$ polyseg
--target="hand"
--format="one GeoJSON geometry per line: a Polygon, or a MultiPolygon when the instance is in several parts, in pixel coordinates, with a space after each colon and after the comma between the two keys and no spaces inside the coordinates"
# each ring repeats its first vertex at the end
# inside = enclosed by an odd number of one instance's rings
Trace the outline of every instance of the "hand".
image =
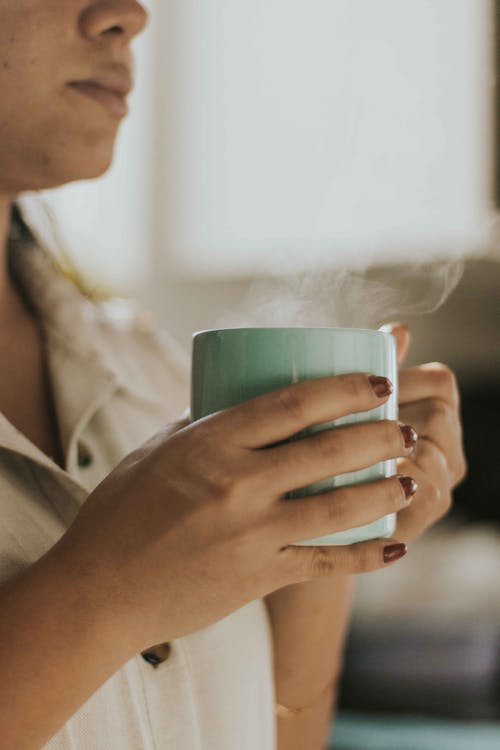
{"type": "MultiPolygon", "coordinates": [[[[411,423],[420,437],[415,450],[411,456],[398,461],[398,472],[410,475],[418,483],[418,489],[411,506],[400,511],[397,517],[397,537],[404,541],[410,541],[447,513],[452,504],[452,491],[466,476],[466,463],[462,442],[462,431],[459,412],[460,403],[456,378],[449,368],[439,363],[430,363],[400,371],[399,380],[399,391],[400,419],[411,423]]],[[[393,324],[383,328],[392,332],[398,342],[398,358],[400,363],[404,362],[410,341],[408,329],[400,324],[393,324]]]]}
{"type": "Polygon", "coordinates": [[[284,498],[288,491],[331,476],[364,468],[380,461],[410,455],[413,445],[405,446],[404,435],[397,422],[384,421],[353,425],[283,444],[285,440],[310,425],[323,423],[351,413],[368,411],[386,400],[387,396],[378,396],[367,374],[354,374],[302,382],[267,394],[184,427],[172,434],[167,427],[125,458],[90,495],[70,528],[55,547],[64,565],[72,566],[76,585],[91,588],[98,605],[106,608],[112,623],[130,643],[131,655],[155,643],[171,640],[212,624],[250,601],[284,586],[337,573],[360,573],[384,566],[384,549],[392,540],[380,539],[345,547],[310,547],[290,546],[293,542],[365,524],[409,504],[397,476],[359,487],[346,487],[314,497],[290,501],[284,498]]]}

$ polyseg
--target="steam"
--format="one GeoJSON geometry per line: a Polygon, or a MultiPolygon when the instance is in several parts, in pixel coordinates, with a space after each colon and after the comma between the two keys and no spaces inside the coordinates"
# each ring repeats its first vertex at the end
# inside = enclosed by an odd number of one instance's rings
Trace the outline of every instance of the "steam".
{"type": "Polygon", "coordinates": [[[457,286],[463,274],[464,263],[461,259],[428,262],[428,263],[354,270],[344,269],[318,273],[275,275],[268,279],[254,282],[239,311],[218,321],[218,327],[274,326],[281,327],[295,326],[314,327],[332,326],[341,327],[376,328],[390,321],[403,319],[407,316],[430,314],[440,307],[457,286]]]}
{"type": "Polygon", "coordinates": [[[389,321],[402,319],[407,316],[433,313],[442,305],[457,286],[463,274],[464,261],[450,260],[400,266],[370,268],[366,270],[345,269],[303,274],[277,275],[253,283],[240,309],[219,320],[218,327],[275,326],[298,326],[313,327],[330,326],[362,328],[377,328],[389,321]]]}

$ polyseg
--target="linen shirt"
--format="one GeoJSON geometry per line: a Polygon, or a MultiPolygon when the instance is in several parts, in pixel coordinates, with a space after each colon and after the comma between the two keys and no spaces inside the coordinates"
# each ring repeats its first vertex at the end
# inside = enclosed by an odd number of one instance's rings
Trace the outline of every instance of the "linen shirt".
{"type": "MultiPolygon", "coordinates": [[[[36,245],[16,248],[14,259],[15,278],[32,305],[40,323],[55,402],[55,410],[65,458],[64,468],[59,467],[0,413],[0,584],[39,559],[65,532],[89,494],[124,457],[168,423],[179,417],[188,404],[188,362],[185,354],[166,331],[160,329],[136,305],[122,301],[99,303],[88,300],[71,281],[57,271],[49,255],[36,245]]],[[[213,625],[172,641],[169,658],[155,669],[138,654],[111,676],[45,746],[45,750],[274,750],[276,745],[271,627],[264,601],[256,599],[213,625]]]]}

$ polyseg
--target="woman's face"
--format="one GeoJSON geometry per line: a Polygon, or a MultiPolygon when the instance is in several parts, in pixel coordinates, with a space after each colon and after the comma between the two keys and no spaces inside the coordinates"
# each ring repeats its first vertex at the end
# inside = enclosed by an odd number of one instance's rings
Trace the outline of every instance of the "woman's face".
{"type": "Polygon", "coordinates": [[[24,190],[33,190],[55,186],[73,180],[95,177],[103,173],[111,163],[117,131],[126,110],[124,94],[129,87],[132,70],[131,40],[146,26],[147,14],[143,7],[134,0],[0,0],[0,192],[14,195],[24,190]],[[120,94],[112,94],[110,89],[119,90],[120,94]]]}

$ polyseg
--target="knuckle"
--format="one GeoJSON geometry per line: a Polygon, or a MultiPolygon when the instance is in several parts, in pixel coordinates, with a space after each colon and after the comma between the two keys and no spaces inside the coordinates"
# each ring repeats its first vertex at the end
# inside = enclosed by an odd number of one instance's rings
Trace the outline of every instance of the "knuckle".
{"type": "Polygon", "coordinates": [[[302,421],[305,409],[305,398],[302,390],[295,387],[291,387],[279,390],[276,397],[278,406],[285,413],[287,417],[292,417],[294,421],[302,421]]]}
{"type": "Polygon", "coordinates": [[[464,455],[462,453],[458,459],[457,466],[455,476],[455,483],[457,484],[463,481],[466,477],[468,472],[468,468],[467,461],[464,455]]]}
{"type": "Polygon", "coordinates": [[[336,571],[336,566],[332,557],[327,550],[321,547],[314,547],[310,556],[309,568],[310,576],[313,578],[322,578],[330,575],[336,571]]]}
{"type": "Polygon", "coordinates": [[[419,458],[424,462],[432,462],[436,460],[441,461],[442,457],[441,451],[438,448],[432,441],[423,438],[418,441],[417,445],[419,458]]]}
{"type": "Polygon", "coordinates": [[[191,430],[196,437],[201,440],[207,439],[210,437],[219,418],[219,413],[213,413],[196,421],[191,423],[191,430]]]}
{"type": "Polygon", "coordinates": [[[235,468],[234,481],[234,485],[240,490],[247,491],[245,490],[250,489],[256,485],[257,481],[260,477],[259,465],[247,460],[240,460],[235,468]]]}
{"type": "Polygon", "coordinates": [[[340,376],[344,392],[352,403],[356,403],[362,401],[366,401],[367,395],[372,396],[371,389],[368,382],[367,376],[361,373],[355,373],[353,374],[340,376]]]}
{"type": "Polygon", "coordinates": [[[368,548],[363,544],[357,544],[352,546],[350,557],[351,569],[356,573],[361,573],[370,571],[375,567],[374,565],[373,556],[368,548]]]}
{"type": "Polygon", "coordinates": [[[442,511],[442,516],[447,515],[450,511],[452,507],[453,503],[453,497],[451,491],[448,491],[442,494],[443,497],[441,505],[442,511]]]}
{"type": "Polygon", "coordinates": [[[437,520],[443,517],[451,510],[452,501],[451,492],[447,491],[443,491],[438,489],[437,494],[434,505],[437,511],[437,520]]]}
{"type": "Polygon", "coordinates": [[[208,490],[208,494],[214,499],[219,500],[226,500],[233,496],[236,483],[236,479],[232,471],[226,467],[219,465],[215,465],[205,471],[205,484],[208,490]]]}
{"type": "Polygon", "coordinates": [[[183,431],[176,433],[176,438],[181,439],[186,438],[188,441],[190,453],[196,456],[211,455],[215,444],[220,440],[217,415],[212,414],[191,424],[183,431]]]}
{"type": "Polygon", "coordinates": [[[213,460],[212,462],[204,461],[202,465],[198,465],[196,474],[200,477],[202,482],[209,497],[215,500],[228,501],[246,494],[252,490],[255,480],[255,473],[250,466],[246,466],[243,462],[237,464],[229,462],[224,463],[219,461],[213,460]]]}
{"type": "Polygon", "coordinates": [[[323,519],[326,532],[332,533],[338,529],[342,528],[342,522],[346,517],[349,512],[349,509],[345,494],[342,490],[336,490],[333,495],[321,501],[321,507],[323,511],[323,519]]]}
{"type": "Polygon", "coordinates": [[[324,459],[329,460],[341,449],[343,438],[341,430],[334,433],[332,430],[322,430],[316,433],[314,450],[318,452],[324,459]]]}
{"type": "Polygon", "coordinates": [[[261,555],[267,554],[270,540],[269,527],[269,522],[264,519],[258,514],[249,513],[242,518],[239,513],[235,525],[235,538],[237,550],[235,554],[241,555],[243,559],[247,561],[255,558],[255,553],[256,545],[259,549],[261,555]]]}
{"type": "Polygon", "coordinates": [[[438,421],[447,420],[452,416],[452,408],[445,400],[441,399],[432,399],[429,405],[429,412],[428,417],[431,423],[438,421]]]}
{"type": "Polygon", "coordinates": [[[407,504],[407,500],[406,499],[399,479],[390,482],[389,499],[389,503],[392,508],[399,510],[402,503],[407,504]]]}
{"type": "Polygon", "coordinates": [[[310,574],[309,555],[304,553],[303,547],[295,547],[292,545],[281,550],[279,554],[281,563],[279,569],[285,585],[287,584],[306,581],[310,579],[310,574]]]}
{"type": "Polygon", "coordinates": [[[451,505],[451,496],[449,492],[443,492],[435,483],[429,483],[425,489],[425,516],[428,520],[427,525],[438,520],[447,513],[451,505]]]}
{"type": "Polygon", "coordinates": [[[353,500],[352,494],[348,490],[340,489],[336,489],[330,500],[325,503],[327,510],[329,523],[339,526],[352,514],[353,506],[352,508],[353,500]]]}
{"type": "Polygon", "coordinates": [[[455,377],[453,372],[450,367],[443,363],[438,361],[432,363],[431,367],[435,377],[439,379],[443,383],[450,383],[454,382],[455,377]]]}
{"type": "Polygon", "coordinates": [[[448,366],[440,362],[437,362],[432,364],[432,373],[437,384],[446,392],[454,396],[458,395],[458,384],[456,376],[452,369],[448,366]]]}
{"type": "Polygon", "coordinates": [[[400,426],[398,422],[384,421],[379,423],[381,432],[381,444],[387,449],[392,449],[396,448],[400,452],[403,445],[403,439],[400,426]]]}
{"type": "Polygon", "coordinates": [[[438,486],[434,483],[430,483],[428,487],[427,492],[428,505],[432,508],[439,508],[442,503],[442,494],[438,486]]]}
{"type": "MultiPolygon", "coordinates": [[[[301,498],[287,498],[285,502],[289,509],[290,514],[287,518],[287,523],[290,522],[290,527],[287,526],[287,532],[295,532],[307,527],[307,524],[314,512],[311,503],[311,506],[301,498]]],[[[277,530],[280,532],[282,531],[284,516],[279,507],[271,513],[271,523],[276,525],[277,530]]]]}
{"type": "Polygon", "coordinates": [[[438,446],[434,446],[434,460],[436,464],[439,468],[442,476],[450,477],[450,471],[447,457],[444,451],[438,446]]]}

